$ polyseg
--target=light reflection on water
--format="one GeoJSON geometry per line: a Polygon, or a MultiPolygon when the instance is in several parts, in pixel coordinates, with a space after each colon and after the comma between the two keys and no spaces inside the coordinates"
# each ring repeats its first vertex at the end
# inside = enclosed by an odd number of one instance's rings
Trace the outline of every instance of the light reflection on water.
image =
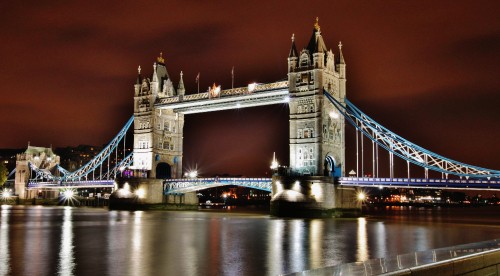
{"type": "MultiPolygon", "coordinates": [[[[282,219],[259,214],[203,212],[142,212],[108,211],[100,209],[82,209],[67,207],[51,208],[12,206],[2,207],[0,214],[0,275],[87,275],[91,274],[120,275],[247,275],[263,274],[273,275],[293,272],[409,252],[497,238],[500,232],[497,222],[477,224],[463,223],[469,216],[461,211],[460,222],[439,222],[426,220],[428,213],[407,217],[389,214],[381,218],[370,217],[350,219],[282,219]]],[[[440,221],[447,221],[449,214],[439,211],[431,214],[440,221]]],[[[474,219],[476,213],[470,213],[470,220],[474,219]]]]}
{"type": "Polygon", "coordinates": [[[72,207],[64,207],[64,214],[63,219],[61,239],[59,252],[59,256],[58,275],[72,275],[75,267],[73,251],[74,246],[73,243],[73,235],[72,212],[72,207]]]}
{"type": "Polygon", "coordinates": [[[369,259],[368,256],[369,256],[368,251],[368,242],[366,224],[367,223],[365,217],[360,217],[362,218],[358,218],[358,221],[357,226],[358,224],[357,232],[357,250],[356,255],[357,261],[365,261],[369,259]]]}
{"type": "Polygon", "coordinates": [[[10,271],[10,263],[9,240],[9,219],[11,206],[7,205],[1,205],[0,230],[0,275],[7,275],[10,271]]]}

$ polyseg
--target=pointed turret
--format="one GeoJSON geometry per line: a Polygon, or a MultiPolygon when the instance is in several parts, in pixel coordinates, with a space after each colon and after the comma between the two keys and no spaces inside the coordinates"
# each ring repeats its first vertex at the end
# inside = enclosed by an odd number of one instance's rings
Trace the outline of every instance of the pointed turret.
{"type": "Polygon", "coordinates": [[[154,68],[153,72],[152,81],[154,82],[158,82],[157,69],[157,65],[156,61],[153,65],[153,70],[154,68]]]}
{"type": "Polygon", "coordinates": [[[297,50],[295,44],[295,38],[293,33],[291,38],[292,40],[292,44],[289,55],[288,60],[288,72],[294,72],[297,67],[298,61],[298,55],[297,50]]]}
{"type": "Polygon", "coordinates": [[[321,35],[321,32],[319,24],[319,19],[317,16],[314,26],[312,35],[307,47],[307,49],[312,56],[315,53],[323,53],[327,52],[327,48],[325,44],[321,35]]]}
{"type": "Polygon", "coordinates": [[[178,95],[180,96],[185,94],[185,89],[183,81],[183,73],[181,70],[180,74],[180,78],[177,91],[178,95]]]}
{"type": "Polygon", "coordinates": [[[289,55],[289,58],[296,57],[298,57],[298,53],[296,48],[294,34],[292,34],[292,43],[289,55]]]}
{"type": "Polygon", "coordinates": [[[142,83],[141,68],[142,67],[138,66],[138,75],[136,81],[136,83],[134,85],[135,96],[138,96],[140,91],[140,88],[142,83]]]}
{"type": "Polygon", "coordinates": [[[142,82],[141,70],[141,66],[139,64],[137,71],[138,69],[138,74],[136,82],[136,84],[140,85],[142,82]]]}
{"type": "Polygon", "coordinates": [[[339,64],[345,64],[345,62],[342,51],[342,46],[343,46],[340,40],[338,47],[339,47],[339,64]]]}

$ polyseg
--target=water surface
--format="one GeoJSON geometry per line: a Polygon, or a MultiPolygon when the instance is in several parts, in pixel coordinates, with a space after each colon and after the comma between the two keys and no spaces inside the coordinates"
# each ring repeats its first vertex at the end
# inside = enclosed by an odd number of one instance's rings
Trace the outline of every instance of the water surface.
{"type": "Polygon", "coordinates": [[[291,219],[273,218],[266,214],[253,214],[228,211],[224,212],[202,211],[152,211],[146,212],[110,211],[103,209],[65,207],[18,206],[2,205],[0,216],[0,275],[243,275],[275,275],[410,252],[492,239],[500,237],[500,221],[497,208],[455,209],[406,209],[396,208],[371,211],[366,217],[349,219],[291,219]]]}

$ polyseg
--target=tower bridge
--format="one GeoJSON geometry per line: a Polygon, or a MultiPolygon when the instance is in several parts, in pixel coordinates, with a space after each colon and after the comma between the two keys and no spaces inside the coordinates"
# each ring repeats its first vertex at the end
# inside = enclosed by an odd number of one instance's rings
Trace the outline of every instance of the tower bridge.
{"type": "Polygon", "coordinates": [[[153,72],[150,77],[144,77],[140,66],[134,87],[134,115],[107,147],[86,165],[74,172],[69,172],[53,164],[50,168],[58,168],[58,175],[33,161],[23,160],[18,167],[19,181],[16,175],[16,193],[24,196],[24,189],[93,185],[82,183],[96,181],[94,185],[115,185],[113,180],[118,176],[133,177],[128,180],[135,189],[146,190],[144,202],[153,203],[169,202],[172,194],[184,194],[195,203],[194,191],[223,185],[236,185],[271,191],[272,195],[271,205],[274,213],[293,212],[299,210],[358,210],[361,204],[353,200],[357,187],[377,186],[423,188],[500,189],[500,171],[473,166],[444,157],[412,143],[379,124],[352,104],[346,97],[347,69],[340,42],[335,52],[327,48],[317,21],[308,43],[301,51],[297,50],[295,38],[293,34],[287,60],[287,79],[266,84],[254,83],[247,86],[223,90],[220,86],[214,84],[207,92],[186,94],[182,71],[176,87],[168,74],[164,58],[160,55],[153,64],[153,72]],[[220,178],[191,180],[182,178],[184,116],[189,114],[276,104],[287,103],[289,107],[289,165],[286,173],[275,174],[272,179],[220,178]],[[352,125],[356,132],[356,171],[347,178],[345,167],[346,153],[345,141],[346,122],[352,125]],[[367,138],[371,143],[372,171],[374,175],[369,178],[364,177],[363,142],[367,138]],[[119,161],[120,144],[125,138],[129,127],[134,129],[133,152],[125,158],[125,149],[119,161]],[[407,178],[396,178],[394,174],[394,155],[407,162],[407,178]],[[389,153],[389,176],[379,173],[378,157],[379,149],[389,153]],[[410,175],[410,164],[421,167],[425,175],[417,177],[410,175]],[[429,170],[441,173],[442,179],[429,178],[429,170]]]}

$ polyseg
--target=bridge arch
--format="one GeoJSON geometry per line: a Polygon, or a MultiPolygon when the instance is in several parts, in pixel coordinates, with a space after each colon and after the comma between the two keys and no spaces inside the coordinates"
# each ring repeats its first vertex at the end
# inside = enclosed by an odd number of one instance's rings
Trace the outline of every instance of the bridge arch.
{"type": "Polygon", "coordinates": [[[337,163],[334,157],[329,154],[328,153],[325,157],[324,168],[324,175],[326,176],[341,177],[341,169],[339,165],[337,163]]]}
{"type": "Polygon", "coordinates": [[[172,171],[171,167],[168,163],[164,162],[161,162],[157,164],[156,169],[156,178],[159,179],[168,179],[172,178],[172,176],[171,171],[172,171]]]}

